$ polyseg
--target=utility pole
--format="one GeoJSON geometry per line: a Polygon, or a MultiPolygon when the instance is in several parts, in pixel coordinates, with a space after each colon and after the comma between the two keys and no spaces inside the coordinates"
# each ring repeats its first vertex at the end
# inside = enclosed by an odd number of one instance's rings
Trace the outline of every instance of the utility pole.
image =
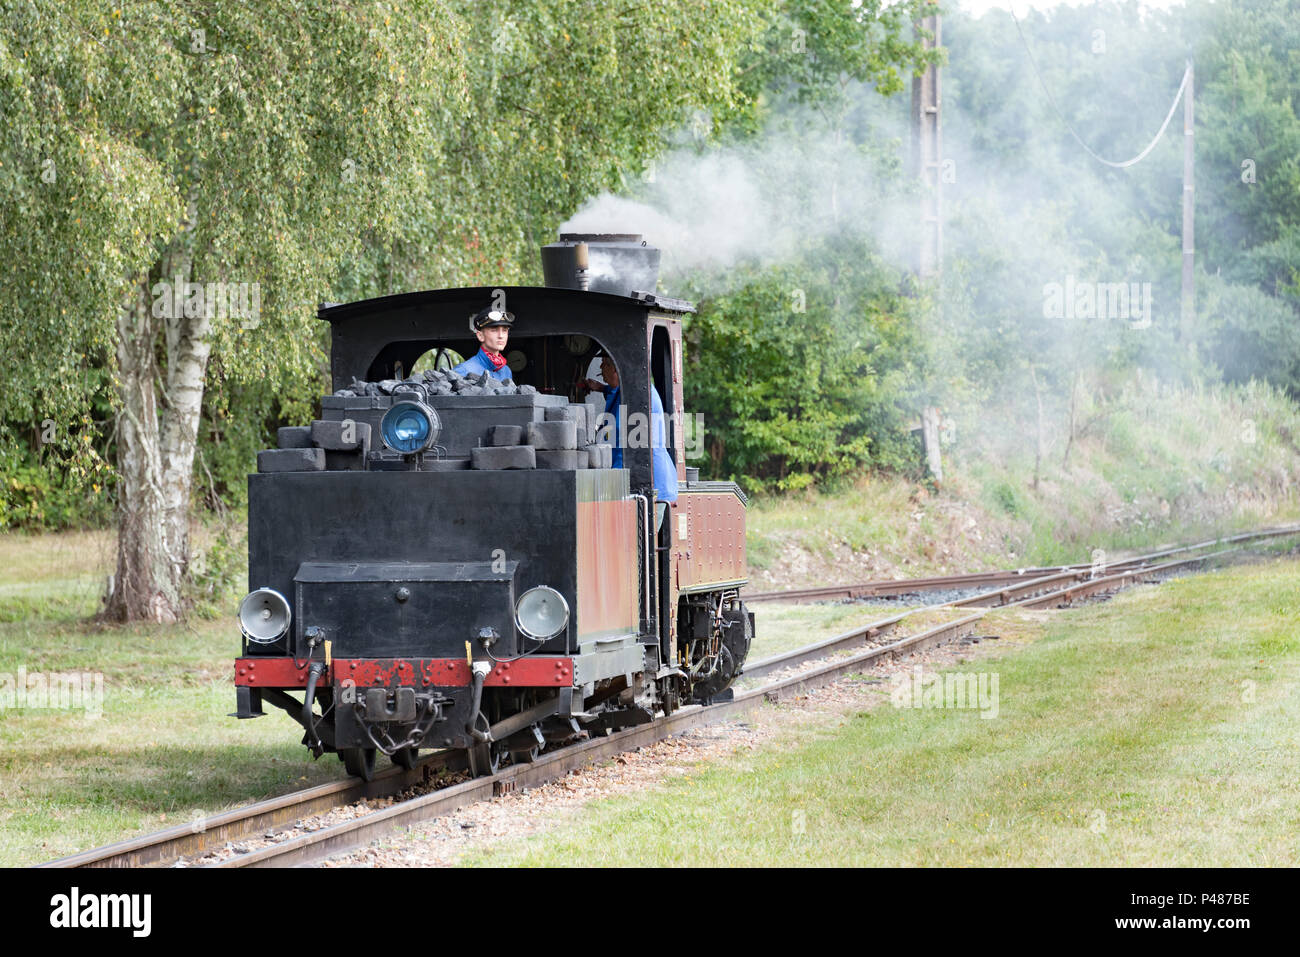
{"type": "MultiPolygon", "coordinates": [[[[912,155],[915,174],[922,183],[921,213],[922,230],[916,271],[922,280],[940,273],[942,261],[942,232],[940,88],[940,72],[938,66],[930,65],[921,76],[914,76],[912,84],[912,155]]],[[[937,12],[920,20],[919,27],[930,35],[921,42],[926,50],[936,50],[941,42],[941,18],[937,12]]]]}
{"type": "MultiPolygon", "coordinates": [[[[940,108],[941,103],[940,72],[936,65],[929,65],[922,75],[912,77],[912,157],[914,173],[921,184],[921,229],[917,260],[917,276],[922,281],[937,277],[942,270],[942,162],[940,108]]],[[[939,434],[940,410],[934,406],[924,406],[921,413],[921,437],[928,469],[936,482],[942,483],[943,477],[939,434]]],[[[933,2],[930,9],[937,11],[926,16],[917,24],[918,32],[924,31],[922,46],[928,51],[937,49],[941,42],[941,18],[933,2]]]]}
{"type": "Polygon", "coordinates": [[[1181,334],[1189,344],[1193,342],[1195,314],[1194,262],[1194,142],[1193,104],[1194,78],[1193,65],[1190,57],[1187,63],[1187,83],[1184,93],[1184,152],[1183,175],[1181,319],[1180,328],[1181,334]]]}

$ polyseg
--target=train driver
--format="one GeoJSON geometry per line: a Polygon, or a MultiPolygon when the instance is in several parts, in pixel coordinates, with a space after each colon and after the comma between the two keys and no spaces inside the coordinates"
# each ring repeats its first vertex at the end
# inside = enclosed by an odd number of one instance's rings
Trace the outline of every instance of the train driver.
{"type": "MultiPolygon", "coordinates": [[[[666,448],[664,410],[659,394],[652,384],[650,389],[651,409],[651,433],[653,481],[656,494],[656,534],[662,525],[669,503],[677,501],[678,493],[677,469],[666,448]]],[[[620,399],[620,382],[616,366],[610,356],[604,354],[601,358],[601,375],[605,382],[594,379],[585,380],[588,387],[605,395],[605,412],[613,416],[613,468],[623,468],[623,450],[622,409],[620,399]]]]}
{"type": "Polygon", "coordinates": [[[515,316],[510,312],[486,306],[471,318],[471,327],[480,343],[480,351],[453,369],[459,375],[475,375],[486,372],[491,377],[500,380],[508,379],[512,377],[504,352],[515,316]]]}

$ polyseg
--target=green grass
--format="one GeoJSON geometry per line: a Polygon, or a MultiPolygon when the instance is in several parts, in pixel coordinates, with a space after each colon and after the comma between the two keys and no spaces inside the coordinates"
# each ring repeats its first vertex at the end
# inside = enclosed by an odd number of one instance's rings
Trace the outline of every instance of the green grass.
{"type": "Polygon", "coordinates": [[[600,847],[602,859],[647,865],[820,865],[1293,866],[1300,862],[1300,754],[1294,745],[1300,730],[1300,643],[1294,628],[1300,605],[1300,564],[1293,559],[1192,577],[1125,593],[1113,601],[1048,617],[996,612],[989,630],[1043,635],[1021,648],[968,662],[959,669],[999,674],[999,717],[988,721],[974,711],[893,708],[886,701],[828,731],[805,731],[762,750],[702,766],[647,793],[599,801],[578,818],[532,840],[492,847],[470,858],[472,864],[574,866],[590,862],[591,847],[600,847]]]}
{"type": "Polygon", "coordinates": [[[1098,546],[1110,550],[1147,550],[1162,543],[1242,530],[1272,521],[1294,519],[1300,512],[1292,478],[1300,468],[1300,451],[1292,438],[1300,428],[1300,408],[1282,393],[1263,384],[1170,389],[1141,379],[1126,383],[1104,400],[1084,394],[1077,418],[1081,425],[1067,465],[1062,453],[1065,442],[1063,423],[1048,421],[1037,489],[1032,488],[1034,429],[1010,429],[994,415],[969,424],[973,440],[953,450],[952,466],[962,493],[981,502],[992,515],[1019,521],[1006,531],[1032,563],[1065,563],[1098,546]]]}
{"type": "Polygon", "coordinates": [[[749,509],[750,559],[757,567],[766,567],[764,549],[770,549],[783,540],[811,543],[820,536],[827,545],[841,543],[853,549],[889,548],[901,544],[907,532],[895,519],[908,510],[910,489],[903,483],[860,481],[849,489],[835,494],[799,493],[778,497],[766,496],[753,500],[749,509]]]}
{"type": "Polygon", "coordinates": [[[266,717],[246,722],[227,717],[234,705],[232,662],[240,647],[232,606],[221,619],[176,626],[99,627],[82,619],[96,611],[105,568],[112,565],[108,537],[94,532],[39,536],[5,535],[0,543],[0,673],[13,681],[21,667],[28,673],[98,672],[104,676],[102,716],[82,710],[0,709],[0,867],[32,864],[153,830],[315,782],[343,777],[342,765],[331,756],[312,763],[297,725],[281,712],[268,707],[266,717]]]}
{"type": "Polygon", "coordinates": [[[311,763],[296,724],[278,710],[267,708],[267,717],[246,722],[227,717],[234,705],[230,662],[238,652],[237,632],[229,620],[186,627],[93,628],[60,623],[0,624],[0,674],[16,675],[20,666],[28,672],[99,672],[103,674],[103,713],[32,709],[0,710],[0,866],[34,863],[174,824],[306,784],[342,777],[342,767],[333,756],[311,763]]]}
{"type": "Polygon", "coordinates": [[[75,621],[95,614],[104,590],[107,571],[112,567],[112,537],[105,532],[70,532],[43,535],[7,532],[0,536],[0,622],[19,622],[31,620],[75,621]]]}

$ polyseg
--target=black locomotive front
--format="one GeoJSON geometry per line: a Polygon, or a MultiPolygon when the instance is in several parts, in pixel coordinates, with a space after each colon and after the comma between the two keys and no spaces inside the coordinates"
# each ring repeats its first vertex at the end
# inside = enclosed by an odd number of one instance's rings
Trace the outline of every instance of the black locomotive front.
{"type": "MultiPolygon", "coordinates": [[[[405,330],[371,336],[366,373],[381,385],[361,395],[361,376],[335,378],[344,387],[322,400],[322,418],[308,427],[281,430],[281,448],[259,454],[259,473],[249,476],[249,596],[241,613],[245,651],[235,667],[239,717],[256,717],[265,701],[285,710],[303,726],[304,742],[317,753],[338,751],[353,772],[369,776],[377,752],[409,765],[419,748],[477,749],[483,765],[508,752],[525,758],[549,741],[572,739],[583,731],[574,718],[617,681],[645,673],[648,648],[657,659],[657,638],[648,632],[643,571],[651,500],[629,486],[629,469],[609,469],[610,450],[596,442],[597,404],[479,379],[443,395],[447,375],[385,380],[384,375],[462,324],[472,301],[449,307],[443,325],[427,315],[402,358],[384,359],[405,330]],[[503,433],[545,448],[492,444],[503,433]],[[529,469],[506,453],[528,454],[529,469]],[[413,410],[425,426],[400,419],[413,410]]],[[[535,324],[543,324],[545,301],[583,294],[544,289],[515,294],[535,324]]]]}
{"type": "MultiPolygon", "coordinates": [[[[558,715],[572,711],[572,688],[608,677],[612,661],[620,675],[644,667],[634,602],[627,602],[622,620],[593,620],[579,599],[578,509],[626,501],[626,474],[616,470],[479,471],[289,473],[252,476],[250,483],[250,581],[285,596],[291,606],[289,628],[270,642],[246,640],[247,694],[261,687],[307,688],[312,659],[330,671],[326,708],[332,720],[308,729],[308,745],[326,750],[377,749],[391,755],[406,747],[472,748],[476,690],[488,685],[490,698],[527,689],[566,690],[568,701],[556,701],[558,715]],[[548,597],[567,612],[538,627],[519,607],[526,598],[544,606],[548,597]]],[[[610,588],[635,600],[635,581],[623,580],[610,588]]],[[[634,568],[634,553],[624,565],[625,574],[634,568]]]]}

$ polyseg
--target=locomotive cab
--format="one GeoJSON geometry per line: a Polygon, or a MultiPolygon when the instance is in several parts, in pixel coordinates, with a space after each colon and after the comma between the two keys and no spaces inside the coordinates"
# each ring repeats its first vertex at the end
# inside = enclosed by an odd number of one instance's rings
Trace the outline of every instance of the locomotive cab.
{"type": "Polygon", "coordinates": [[[709,701],[739,673],[753,626],[737,595],[744,582],[744,497],[734,484],[687,480],[682,433],[681,317],[691,305],[642,293],[559,287],[548,267],[548,286],[447,289],[320,307],[319,317],[331,324],[331,391],[311,426],[280,430],[280,448],[258,454],[258,472],[249,476],[249,594],[240,610],[243,653],[236,663],[237,717],[258,717],[269,702],[297,720],[313,753],[338,752],[351,773],[370,778],[379,752],[412,767],[421,748],[465,750],[474,773],[491,773],[502,759],[530,760],[547,746],[648,721],[686,701],[709,701]],[[506,351],[510,379],[456,376],[453,364],[478,350],[467,319],[487,304],[502,302],[516,317],[506,351]],[[651,430],[634,428],[651,417],[653,388],[663,409],[663,447],[679,477],[679,497],[656,536],[651,430]],[[602,395],[587,396],[585,381],[599,351],[611,357],[620,372],[623,435],[612,435],[602,395]],[[614,443],[622,446],[622,468],[611,468],[614,443]]]}

